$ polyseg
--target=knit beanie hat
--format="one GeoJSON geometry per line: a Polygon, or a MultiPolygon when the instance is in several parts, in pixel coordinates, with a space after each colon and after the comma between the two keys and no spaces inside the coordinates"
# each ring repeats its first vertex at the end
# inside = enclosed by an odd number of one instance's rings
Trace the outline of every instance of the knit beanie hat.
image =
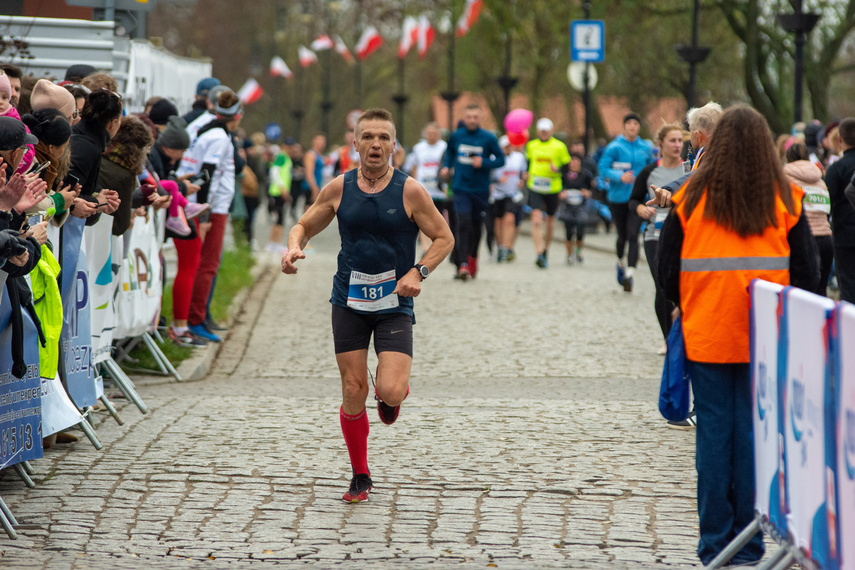
{"type": "Polygon", "coordinates": [[[178,110],[172,102],[164,98],[156,102],[152,107],[149,113],[149,116],[153,123],[157,125],[166,125],[170,116],[178,115],[178,110]]]}
{"type": "Polygon", "coordinates": [[[30,99],[32,110],[37,110],[50,108],[59,110],[64,116],[68,117],[72,116],[76,108],[76,102],[73,95],[65,88],[57,85],[46,79],[39,79],[33,87],[30,99]]]}
{"type": "Polygon", "coordinates": [[[186,129],[187,125],[183,118],[176,115],[169,117],[166,128],[161,132],[157,140],[161,147],[180,150],[184,150],[188,148],[190,144],[190,139],[186,129]]]}
{"type": "Polygon", "coordinates": [[[11,99],[12,91],[11,84],[6,74],[0,71],[0,92],[4,92],[8,94],[11,99]]]}

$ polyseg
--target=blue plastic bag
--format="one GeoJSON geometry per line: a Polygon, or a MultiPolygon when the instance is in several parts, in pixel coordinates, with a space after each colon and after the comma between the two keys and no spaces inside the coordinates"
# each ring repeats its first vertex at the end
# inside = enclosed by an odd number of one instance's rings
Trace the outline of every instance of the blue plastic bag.
{"type": "Polygon", "coordinates": [[[665,419],[671,421],[681,421],[687,419],[689,414],[690,386],[690,381],[681,321],[679,316],[671,326],[667,342],[667,352],[664,362],[660,388],[659,405],[660,412],[665,419]]]}

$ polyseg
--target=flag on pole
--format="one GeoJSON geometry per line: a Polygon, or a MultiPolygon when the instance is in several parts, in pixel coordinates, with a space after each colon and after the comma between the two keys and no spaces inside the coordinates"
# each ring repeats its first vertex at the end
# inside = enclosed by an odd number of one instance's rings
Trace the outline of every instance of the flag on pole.
{"type": "Polygon", "coordinates": [[[423,59],[426,55],[427,51],[434,40],[435,35],[435,31],[428,18],[424,13],[420,17],[418,29],[418,36],[417,40],[419,57],[423,59]]]}
{"type": "Polygon", "coordinates": [[[370,25],[363,33],[358,42],[355,49],[357,57],[361,60],[366,58],[383,44],[383,39],[376,28],[370,25]]]}
{"type": "Polygon", "coordinates": [[[322,51],[327,50],[333,48],[335,44],[329,35],[323,34],[317,38],[310,44],[310,48],[315,51],[322,51]]]}
{"type": "Polygon", "coordinates": [[[241,103],[245,105],[251,104],[258,101],[262,96],[264,92],[262,88],[254,78],[249,78],[240,89],[237,94],[241,103]]]}
{"type": "Polygon", "coordinates": [[[404,18],[401,40],[399,44],[398,53],[398,57],[402,59],[405,57],[411,48],[416,42],[419,31],[419,26],[417,20],[410,16],[404,18]]]}
{"type": "Polygon", "coordinates": [[[270,66],[270,75],[276,77],[283,77],[289,79],[293,78],[293,73],[290,69],[285,61],[279,56],[274,56],[271,61],[270,66]]]}
{"type": "Polygon", "coordinates": [[[477,20],[483,6],[483,0],[466,0],[464,11],[457,23],[457,30],[456,35],[459,37],[465,36],[470,30],[477,20]]]}
{"type": "Polygon", "coordinates": [[[308,67],[314,63],[318,61],[317,55],[311,50],[302,45],[300,45],[298,49],[300,63],[303,68],[308,67]]]}
{"type": "Polygon", "coordinates": [[[335,48],[337,52],[341,54],[344,60],[349,63],[353,63],[353,56],[340,36],[336,34],[335,39],[335,48]]]}

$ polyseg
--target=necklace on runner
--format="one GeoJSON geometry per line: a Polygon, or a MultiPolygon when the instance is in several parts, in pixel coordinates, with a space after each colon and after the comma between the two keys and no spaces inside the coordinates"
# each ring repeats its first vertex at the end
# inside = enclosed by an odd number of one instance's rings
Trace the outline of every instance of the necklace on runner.
{"type": "Polygon", "coordinates": [[[363,170],[360,167],[360,172],[363,178],[368,182],[371,189],[372,189],[372,193],[376,193],[376,188],[375,186],[378,181],[384,178],[388,173],[392,166],[388,166],[384,174],[379,177],[373,179],[366,176],[363,170]]]}

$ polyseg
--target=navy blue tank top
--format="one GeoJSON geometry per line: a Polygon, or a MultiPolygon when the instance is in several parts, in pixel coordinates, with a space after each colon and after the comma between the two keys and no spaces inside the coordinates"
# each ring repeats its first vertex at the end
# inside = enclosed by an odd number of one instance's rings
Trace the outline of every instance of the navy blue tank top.
{"type": "Polygon", "coordinates": [[[338,256],[338,269],[334,279],[330,303],[368,314],[403,313],[413,316],[413,298],[391,295],[397,281],[414,267],[418,227],[407,215],[403,201],[403,191],[407,174],[395,168],[391,181],[384,189],[373,194],[364,193],[357,185],[357,168],[344,174],[342,198],[337,213],[338,226],[341,239],[341,249],[338,256]],[[390,307],[395,297],[398,306],[390,307]]]}

